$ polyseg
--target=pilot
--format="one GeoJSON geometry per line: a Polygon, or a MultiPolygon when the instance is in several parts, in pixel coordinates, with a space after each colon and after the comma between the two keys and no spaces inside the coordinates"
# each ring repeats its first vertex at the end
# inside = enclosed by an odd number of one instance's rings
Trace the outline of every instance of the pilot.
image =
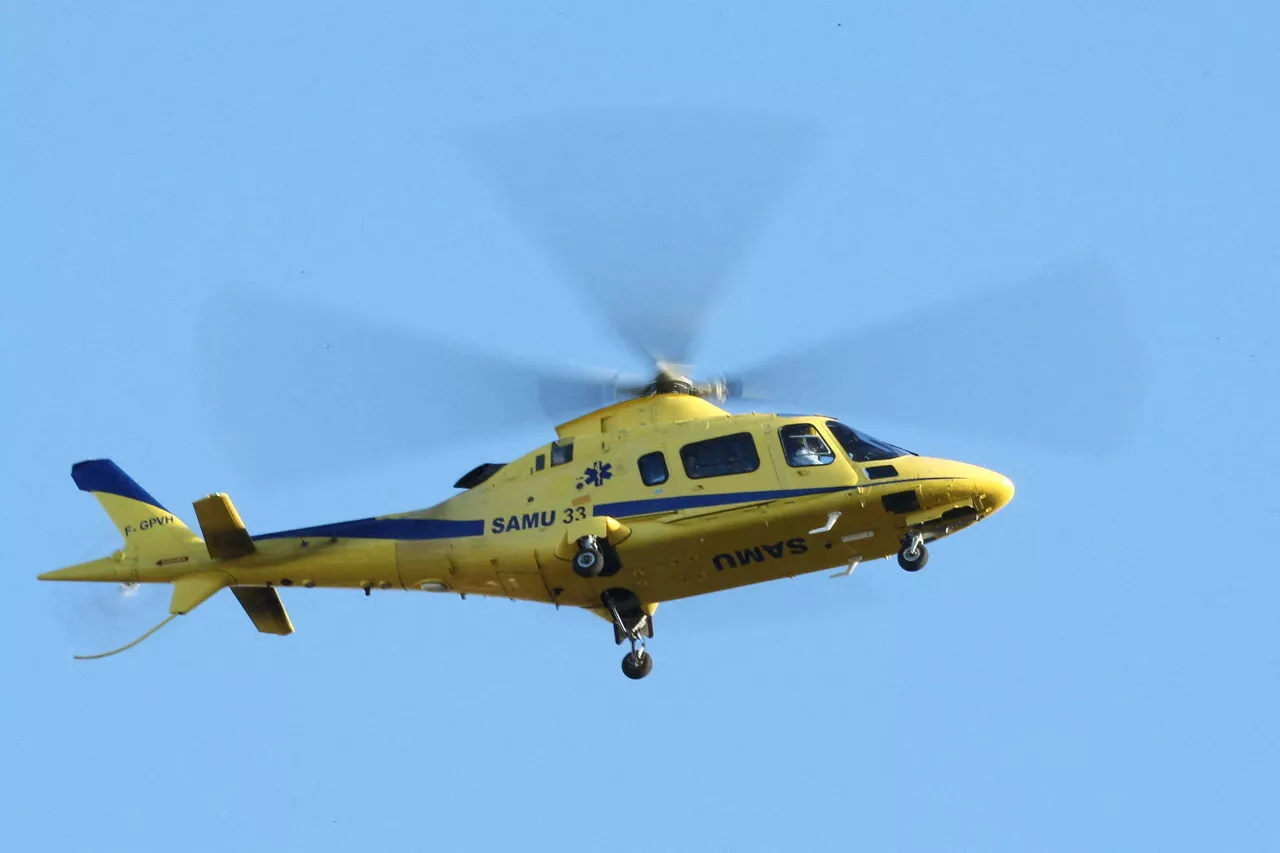
{"type": "Polygon", "coordinates": [[[815,445],[819,439],[815,436],[798,436],[792,439],[793,443],[792,464],[797,467],[823,465],[822,456],[815,445]]]}

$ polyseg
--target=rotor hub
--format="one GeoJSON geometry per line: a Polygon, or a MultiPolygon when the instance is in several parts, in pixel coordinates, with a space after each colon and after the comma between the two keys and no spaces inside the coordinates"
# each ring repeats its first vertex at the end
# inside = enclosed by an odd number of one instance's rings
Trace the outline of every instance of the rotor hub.
{"type": "Polygon", "coordinates": [[[676,375],[663,371],[644,388],[644,393],[650,396],[660,394],[681,394],[696,395],[697,386],[687,377],[676,375]]]}
{"type": "Polygon", "coordinates": [[[699,382],[664,365],[660,365],[659,372],[653,380],[643,387],[642,394],[648,396],[663,394],[680,394],[715,400],[721,402],[727,400],[730,395],[727,383],[720,379],[707,382],[699,382]]]}

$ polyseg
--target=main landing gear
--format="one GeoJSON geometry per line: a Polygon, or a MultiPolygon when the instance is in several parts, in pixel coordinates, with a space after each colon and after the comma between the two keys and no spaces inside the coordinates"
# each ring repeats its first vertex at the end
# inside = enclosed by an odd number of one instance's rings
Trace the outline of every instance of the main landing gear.
{"type": "Polygon", "coordinates": [[[629,678],[635,680],[643,678],[652,670],[653,658],[642,645],[625,655],[622,661],[622,671],[629,678]]]}
{"type": "Polygon", "coordinates": [[[653,638],[653,618],[644,610],[635,594],[626,589],[609,589],[602,594],[602,601],[613,617],[615,643],[620,645],[624,639],[630,642],[631,650],[622,660],[622,672],[630,679],[637,680],[646,677],[653,669],[653,657],[646,651],[645,638],[653,638]]]}
{"type": "Polygon", "coordinates": [[[904,537],[902,547],[898,554],[898,562],[901,568],[910,572],[920,571],[928,562],[928,552],[924,543],[924,536],[916,531],[904,537]]]}

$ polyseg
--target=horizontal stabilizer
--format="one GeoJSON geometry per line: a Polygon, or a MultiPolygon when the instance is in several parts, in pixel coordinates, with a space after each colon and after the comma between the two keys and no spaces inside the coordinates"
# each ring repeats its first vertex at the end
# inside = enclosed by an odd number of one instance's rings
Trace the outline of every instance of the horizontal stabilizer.
{"type": "Polygon", "coordinates": [[[239,586],[233,588],[233,592],[259,632],[284,636],[293,633],[293,626],[276,589],[271,587],[257,587],[239,586]]]}
{"type": "Polygon", "coordinates": [[[238,513],[227,495],[219,493],[210,495],[197,501],[193,504],[209,556],[214,559],[231,559],[246,556],[256,550],[252,540],[238,513]]]}
{"type": "Polygon", "coordinates": [[[182,615],[188,613],[217,593],[221,589],[230,585],[232,581],[231,577],[220,571],[206,571],[185,575],[174,581],[169,611],[173,615],[182,615]]]}

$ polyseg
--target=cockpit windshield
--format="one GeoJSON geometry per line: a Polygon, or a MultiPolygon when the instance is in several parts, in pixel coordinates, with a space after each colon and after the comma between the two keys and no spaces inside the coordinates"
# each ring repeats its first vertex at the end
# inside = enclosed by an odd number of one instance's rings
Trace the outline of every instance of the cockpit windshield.
{"type": "Polygon", "coordinates": [[[915,454],[874,438],[864,433],[860,433],[841,423],[834,421],[827,421],[827,427],[852,460],[856,462],[868,462],[888,460],[903,456],[915,454]]]}

